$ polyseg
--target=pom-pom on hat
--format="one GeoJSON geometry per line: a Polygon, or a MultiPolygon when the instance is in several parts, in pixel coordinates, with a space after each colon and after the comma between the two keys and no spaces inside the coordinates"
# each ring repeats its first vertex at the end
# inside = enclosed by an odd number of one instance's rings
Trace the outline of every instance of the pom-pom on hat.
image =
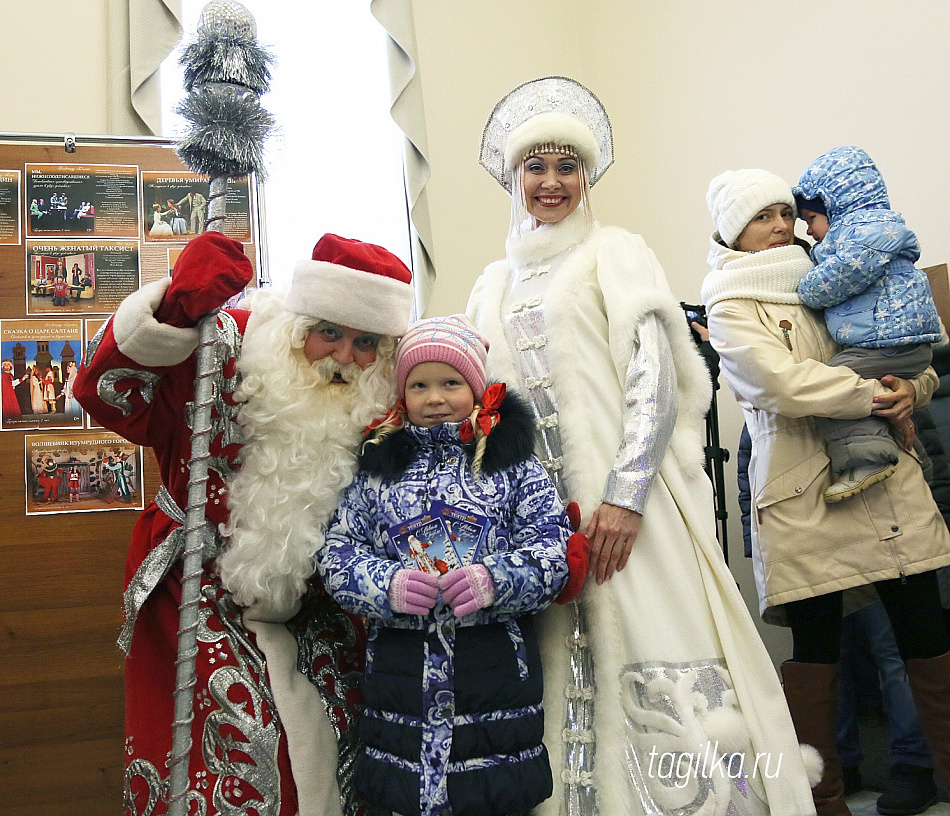
{"type": "Polygon", "coordinates": [[[404,335],[397,348],[397,386],[400,396],[404,396],[407,378],[414,367],[424,362],[442,362],[457,370],[471,388],[476,400],[480,400],[486,388],[486,366],[488,343],[476,330],[465,314],[456,314],[451,316],[430,318],[416,322],[404,335]]]}
{"type": "Polygon", "coordinates": [[[712,179],[705,199],[716,228],[725,245],[731,246],[754,216],[764,208],[777,203],[783,203],[795,208],[795,202],[790,185],[778,176],[768,171],[757,169],[745,169],[733,171],[726,171],[712,179]]]}
{"type": "Polygon", "coordinates": [[[316,243],[311,261],[301,261],[295,267],[291,284],[286,300],[286,308],[291,311],[361,331],[400,337],[408,328],[413,300],[410,271],[400,259],[383,247],[327,233],[316,243]]]}

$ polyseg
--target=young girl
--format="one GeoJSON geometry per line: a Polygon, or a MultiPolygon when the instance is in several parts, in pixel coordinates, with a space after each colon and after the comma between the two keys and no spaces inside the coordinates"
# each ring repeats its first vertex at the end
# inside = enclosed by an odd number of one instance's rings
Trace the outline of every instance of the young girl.
{"type": "Polygon", "coordinates": [[[403,337],[397,351],[397,387],[404,401],[371,431],[360,458],[360,473],[347,491],[316,562],[327,589],[344,608],[368,617],[368,647],[364,686],[367,708],[359,730],[366,747],[356,766],[356,787],[370,802],[402,814],[482,816],[522,813],[551,795],[552,779],[543,737],[541,664],[532,615],[555,600],[568,578],[566,547],[571,531],[557,491],[533,453],[535,423],[525,405],[499,383],[486,387],[486,344],[463,314],[420,321],[403,337]],[[416,569],[409,551],[425,544],[424,569],[416,569]]]}

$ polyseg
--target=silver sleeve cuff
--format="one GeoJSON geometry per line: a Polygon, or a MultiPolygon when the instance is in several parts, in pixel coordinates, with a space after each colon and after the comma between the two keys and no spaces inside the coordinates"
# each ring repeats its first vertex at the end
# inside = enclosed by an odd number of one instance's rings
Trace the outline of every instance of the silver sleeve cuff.
{"type": "Polygon", "coordinates": [[[637,334],[624,385],[623,437],[614,465],[605,483],[602,501],[642,513],[651,486],[658,472],[673,432],[677,416],[677,378],[670,344],[655,315],[651,313],[644,318],[637,334]]]}

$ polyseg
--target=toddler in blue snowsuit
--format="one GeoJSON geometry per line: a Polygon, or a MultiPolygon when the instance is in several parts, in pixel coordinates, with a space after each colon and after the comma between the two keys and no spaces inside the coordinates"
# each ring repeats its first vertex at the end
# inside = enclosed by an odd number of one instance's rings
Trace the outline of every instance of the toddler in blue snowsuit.
{"type": "MultiPolygon", "coordinates": [[[[368,618],[368,646],[363,689],[367,707],[359,728],[364,745],[354,776],[357,791],[370,803],[407,816],[508,816],[523,813],[552,794],[551,770],[543,743],[542,672],[533,616],[569,589],[576,593],[578,578],[570,578],[566,551],[569,538],[574,549],[587,541],[574,535],[556,490],[534,453],[534,422],[530,410],[501,384],[486,385],[487,345],[464,315],[419,321],[401,340],[397,351],[397,388],[404,398],[369,434],[360,457],[360,472],[344,496],[316,559],[328,592],[345,608],[368,618]]],[[[579,577],[581,583],[587,564],[569,571],[579,577]]]]}
{"type": "MultiPolygon", "coordinates": [[[[811,252],[815,267],[803,276],[798,291],[804,305],[823,310],[827,329],[842,349],[827,364],[847,366],[864,378],[882,378],[888,375],[909,378],[920,374],[931,364],[931,344],[941,337],[940,322],[926,274],[914,266],[921,253],[917,239],[900,214],[890,209],[883,177],[867,153],[856,146],[835,147],[815,160],[804,172],[794,192],[800,217],[808,223],[808,234],[818,241],[811,252]]],[[[899,451],[885,420],[872,416],[855,420],[816,419],[816,424],[826,440],[834,482],[824,493],[825,502],[839,502],[893,475],[899,451]]]]}

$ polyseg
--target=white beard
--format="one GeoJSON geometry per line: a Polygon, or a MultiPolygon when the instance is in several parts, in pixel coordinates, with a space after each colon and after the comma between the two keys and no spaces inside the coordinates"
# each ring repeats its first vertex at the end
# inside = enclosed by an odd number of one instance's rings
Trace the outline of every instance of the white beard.
{"type": "Polygon", "coordinates": [[[349,385],[328,385],[335,367],[322,360],[311,366],[301,352],[310,320],[302,319],[283,309],[283,296],[264,291],[255,296],[238,364],[243,380],[235,396],[245,402],[238,417],[247,439],[241,453],[242,465],[229,484],[229,520],[220,530],[229,540],[228,548],[217,561],[221,578],[239,605],[262,607],[262,614],[273,620],[292,615],[315,569],[313,557],[323,542],[324,530],[338,503],[341,492],[355,477],[357,448],[364,428],[375,418],[382,415],[395,402],[393,341],[384,342],[376,362],[363,371],[344,370],[349,385]]]}

